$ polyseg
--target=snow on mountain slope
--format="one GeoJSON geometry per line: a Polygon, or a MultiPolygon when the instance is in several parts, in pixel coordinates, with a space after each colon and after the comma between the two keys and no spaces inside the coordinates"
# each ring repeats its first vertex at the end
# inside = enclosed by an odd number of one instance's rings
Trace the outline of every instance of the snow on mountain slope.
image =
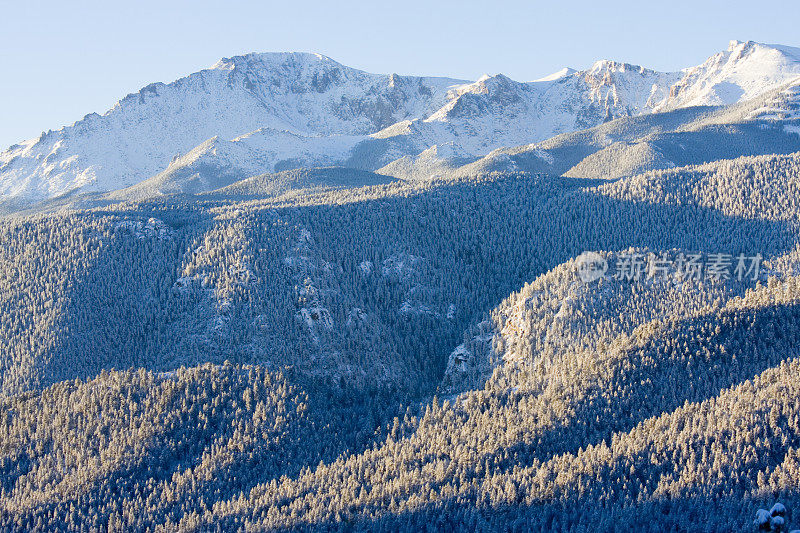
{"type": "Polygon", "coordinates": [[[648,112],[667,97],[670,85],[680,77],[675,73],[659,73],[636,66],[608,61],[598,61],[588,70],[577,72],[563,71],[545,79],[526,83],[516,82],[502,75],[485,76],[474,83],[451,89],[448,103],[429,117],[406,123],[401,129],[396,125],[379,134],[383,139],[396,135],[409,136],[406,141],[421,149],[436,144],[453,143],[469,155],[483,155],[497,148],[544,140],[557,134],[588,128],[618,117],[636,115],[648,112]]]}
{"type": "Polygon", "coordinates": [[[701,65],[684,70],[684,77],[670,89],[669,98],[658,110],[699,105],[726,105],[751,99],[795,78],[800,77],[800,48],[763,44],[752,42],[731,41],[727,50],[713,55],[701,65]]]}
{"type": "Polygon", "coordinates": [[[534,82],[520,83],[501,75],[482,78],[474,83],[450,89],[448,103],[428,118],[404,124],[402,128],[394,126],[382,132],[382,139],[397,135],[405,136],[404,144],[413,146],[420,151],[433,144],[452,142],[470,155],[484,155],[497,148],[541,141],[559,134],[590,128],[614,119],[701,105],[728,105],[751,100],[800,77],[800,49],[774,45],[732,41],[727,51],[717,53],[701,65],[676,73],[660,73],[637,66],[605,60],[596,62],[590,69],[583,71],[563,70],[534,82]]]}
{"type": "Polygon", "coordinates": [[[363,136],[349,135],[309,136],[267,128],[263,128],[229,141],[214,137],[202,143],[184,155],[176,156],[163,171],[128,188],[112,193],[112,198],[139,199],[166,194],[186,193],[193,194],[214,190],[245,178],[287,168],[317,167],[329,165],[342,160],[348,152],[363,136]]]}
{"type": "Polygon", "coordinates": [[[408,181],[417,180],[428,180],[436,177],[447,176],[460,166],[473,162],[475,158],[457,148],[453,142],[441,145],[434,145],[417,155],[406,155],[377,170],[377,173],[391,176],[408,181]]]}
{"type": "MultiPolygon", "coordinates": [[[[461,82],[449,79],[375,75],[346,67],[322,55],[291,53],[253,54],[222,60],[213,67],[167,84],[154,84],[126,97],[104,115],[90,114],[73,125],[10,148],[0,156],[0,196],[39,198],[56,196],[76,188],[97,191],[111,190],[130,186],[159,172],[178,154],[184,154],[210,138],[217,137],[227,141],[258,130],[262,139],[270,129],[277,132],[278,142],[282,144],[287,135],[362,135],[376,131],[403,119],[431,112],[444,105],[447,87],[461,82]]],[[[290,142],[285,158],[297,157],[290,142]]]]}
{"type": "Polygon", "coordinates": [[[572,74],[576,72],[576,70],[568,67],[564,67],[558,71],[547,76],[538,79],[533,81],[545,82],[543,81],[554,81],[564,77],[572,74]]]}
{"type": "Polygon", "coordinates": [[[638,174],[650,170],[670,168],[744,156],[791,153],[800,150],[800,136],[794,134],[800,130],[800,77],[790,82],[744,102],[721,106],[697,106],[617,119],[592,128],[564,134],[540,142],[498,149],[475,161],[454,170],[452,175],[472,175],[495,171],[522,171],[580,178],[616,178],[638,174]]]}
{"type": "Polygon", "coordinates": [[[760,106],[750,112],[747,116],[748,119],[785,120],[796,120],[800,119],[800,77],[798,77],[782,89],[764,99],[760,106]]]}
{"type": "MultiPolygon", "coordinates": [[[[675,73],[661,73],[633,65],[604,60],[583,71],[564,70],[532,82],[517,82],[498,73],[470,83],[451,79],[377,75],[349,68],[321,55],[292,53],[252,54],[222,60],[212,67],[168,84],[156,83],[126,97],[104,115],[91,114],[71,126],[13,146],[0,155],[0,200],[51,198],[72,191],[107,191],[127,188],[159,174],[157,191],[199,191],[256,174],[314,165],[342,164],[373,171],[404,157],[416,157],[433,146],[450,146],[458,157],[481,157],[498,148],[533,143],[560,134],[597,126],[612,119],[704,104],[724,105],[747,101],[800,77],[800,49],[737,41],[699,66],[675,73]],[[204,154],[199,164],[186,154],[199,152],[204,154]],[[177,171],[175,160],[190,167],[177,171]],[[216,138],[213,150],[203,143],[216,138]]],[[[445,169],[456,165],[445,154],[425,154],[423,167],[445,169]]],[[[398,172],[409,165],[407,161],[396,164],[398,172]]]]}
{"type": "Polygon", "coordinates": [[[515,82],[502,75],[490,77],[486,76],[472,84],[451,89],[449,103],[428,118],[428,122],[451,122],[490,110],[494,111],[527,112],[543,120],[530,124],[539,129],[534,132],[550,136],[561,131],[571,131],[592,125],[609,117],[626,116],[646,112],[668,95],[668,88],[679,75],[674,73],[658,73],[638,66],[604,60],[595,63],[590,69],[578,72],[567,69],[538,81],[523,83],[515,82]]]}
{"type": "Polygon", "coordinates": [[[341,167],[319,167],[307,169],[294,169],[271,174],[267,174],[241,180],[222,188],[205,194],[205,198],[230,198],[239,199],[251,197],[262,198],[279,195],[292,191],[299,191],[359,188],[369,186],[387,185],[396,182],[393,178],[376,173],[341,167]]]}

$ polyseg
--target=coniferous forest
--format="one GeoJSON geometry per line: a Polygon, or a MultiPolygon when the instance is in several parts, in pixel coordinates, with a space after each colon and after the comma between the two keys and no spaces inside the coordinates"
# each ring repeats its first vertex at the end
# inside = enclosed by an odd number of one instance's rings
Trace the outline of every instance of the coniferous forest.
{"type": "MultiPolygon", "coordinates": [[[[230,148],[217,139],[179,157],[144,181],[111,190],[75,190],[28,202],[8,195],[0,222],[0,531],[643,531],[789,531],[800,527],[800,116],[798,81],[746,101],[724,105],[674,106],[639,115],[604,116],[590,106],[572,130],[531,143],[466,155],[455,148],[417,149],[424,135],[444,135],[427,121],[407,120],[359,142],[345,159],[286,160],[267,169],[220,162],[230,148]]],[[[491,78],[477,91],[463,90],[448,110],[454,132],[460,119],[518,104],[518,100],[482,102],[501,83],[507,97],[513,81],[491,78]]],[[[2,153],[0,176],[14,176],[35,146],[61,134],[67,143],[113,113],[2,153]]],[[[357,75],[344,73],[314,78],[316,95],[357,75]]],[[[436,99],[438,86],[420,83],[415,98],[436,99]]],[[[173,86],[154,86],[135,97],[144,102],[173,86]]],[[[400,77],[392,79],[397,106],[406,98],[400,77]]],[[[380,118],[395,109],[381,99],[380,118]]]]}

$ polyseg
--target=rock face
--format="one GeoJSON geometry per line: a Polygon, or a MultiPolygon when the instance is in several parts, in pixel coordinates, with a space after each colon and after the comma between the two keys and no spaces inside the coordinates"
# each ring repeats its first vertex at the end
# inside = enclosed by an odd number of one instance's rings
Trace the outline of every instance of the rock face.
{"type": "Polygon", "coordinates": [[[124,98],[104,115],[91,114],[74,124],[15,145],[0,154],[0,199],[32,201],[55,197],[74,191],[109,191],[129,187],[164,172],[195,184],[222,184],[255,174],[304,167],[345,163],[373,171],[405,156],[415,157],[430,147],[447,145],[461,157],[482,157],[494,149],[544,140],[558,134],[592,127],[616,118],[697,105],[724,105],[751,99],[800,77],[800,49],[737,41],[699,66],[675,73],[661,73],[633,65],[604,60],[583,71],[564,70],[533,82],[517,82],[500,74],[469,82],[451,79],[371,74],[342,65],[322,55],[297,53],[250,54],[221,60],[214,66],[168,84],[156,83],[124,98]]]}

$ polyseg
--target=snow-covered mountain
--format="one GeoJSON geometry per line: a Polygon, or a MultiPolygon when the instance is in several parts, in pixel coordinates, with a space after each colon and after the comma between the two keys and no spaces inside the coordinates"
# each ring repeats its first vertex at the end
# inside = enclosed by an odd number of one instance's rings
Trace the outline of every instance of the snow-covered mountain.
{"type": "MultiPolygon", "coordinates": [[[[732,41],[729,47],[698,66],[671,73],[657,72],[633,65],[604,60],[583,71],[566,69],[533,82],[518,82],[499,74],[472,82],[450,79],[371,74],[342,65],[322,55],[293,53],[251,54],[222,60],[214,66],[168,84],[156,83],[126,97],[103,115],[91,114],[74,124],[13,146],[0,155],[0,199],[33,200],[55,197],[71,191],[107,191],[130,187],[157,175],[155,192],[195,192],[256,174],[294,168],[342,163],[374,171],[402,158],[415,158],[433,146],[448,147],[445,152],[461,158],[483,156],[497,148],[541,141],[559,134],[592,127],[617,118],[698,105],[725,105],[748,100],[800,77],[800,48],[732,41]]],[[[435,160],[447,158],[428,152],[425,166],[441,167],[435,160]]]]}
{"type": "MultiPolygon", "coordinates": [[[[668,98],[670,87],[680,79],[679,73],[660,73],[637,66],[609,61],[598,61],[590,69],[583,71],[565,70],[538,81],[520,83],[502,75],[486,76],[473,83],[454,88],[448,93],[448,103],[430,116],[396,124],[373,136],[418,153],[433,145],[452,144],[468,155],[479,156],[498,148],[544,140],[559,134],[588,128],[616,118],[651,112],[668,98]]],[[[397,151],[387,150],[387,156],[379,163],[388,164],[397,151]]]]}
{"type": "Polygon", "coordinates": [[[308,151],[306,145],[318,139],[320,146],[311,149],[312,163],[332,145],[353,144],[353,140],[342,140],[339,136],[364,136],[403,119],[432,113],[446,102],[447,88],[464,82],[450,79],[375,75],[347,67],[321,55],[293,53],[253,54],[222,60],[212,67],[168,84],[152,84],[124,98],[104,115],[91,114],[72,125],[11,147],[0,156],[0,196],[52,197],[76,189],[104,191],[130,186],[166,169],[172,160],[204,146],[209,139],[218,138],[221,144],[236,139],[223,153],[242,152],[246,162],[255,150],[270,169],[282,161],[300,157],[308,151]]]}
{"type": "Polygon", "coordinates": [[[731,41],[727,50],[713,55],[701,65],[684,70],[681,80],[670,88],[669,98],[656,108],[659,110],[701,105],[724,105],[745,101],[760,95],[773,88],[800,76],[800,49],[777,45],[766,45],[753,42],[731,41]]]}

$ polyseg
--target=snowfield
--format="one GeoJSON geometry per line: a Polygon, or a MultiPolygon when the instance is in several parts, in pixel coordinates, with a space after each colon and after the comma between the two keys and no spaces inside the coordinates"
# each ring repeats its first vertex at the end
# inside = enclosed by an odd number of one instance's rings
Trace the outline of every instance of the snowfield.
{"type": "Polygon", "coordinates": [[[92,113],[74,124],[17,144],[0,154],[0,200],[34,201],[76,192],[102,192],[128,188],[156,176],[155,193],[202,192],[260,173],[333,164],[376,170],[402,158],[413,158],[394,166],[398,175],[413,177],[420,168],[447,168],[447,161],[485,155],[497,148],[534,143],[561,134],[595,126],[611,119],[700,105],[721,105],[746,101],[800,77],[800,48],[732,41],[727,49],[697,66],[668,74],[637,66],[603,59],[584,71],[566,69],[532,82],[518,82],[502,75],[484,76],[474,82],[444,78],[371,74],[342,65],[320,54],[292,53],[251,54],[223,59],[214,66],[167,84],[155,83],[125,97],[103,115],[92,113]],[[413,159],[436,145],[419,160],[413,159]]]}

